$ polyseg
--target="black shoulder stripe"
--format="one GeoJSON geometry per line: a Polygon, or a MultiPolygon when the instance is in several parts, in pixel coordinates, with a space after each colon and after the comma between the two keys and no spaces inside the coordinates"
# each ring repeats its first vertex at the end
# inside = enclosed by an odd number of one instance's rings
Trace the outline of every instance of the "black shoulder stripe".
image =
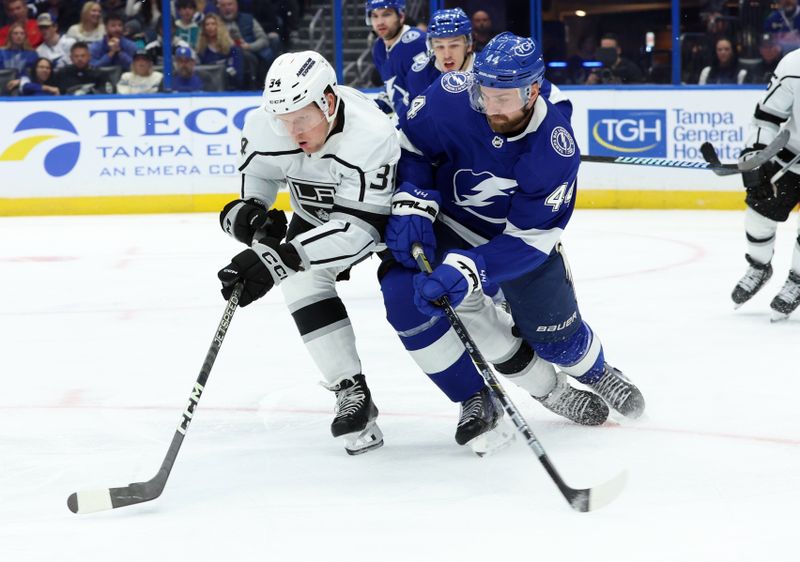
{"type": "Polygon", "coordinates": [[[301,245],[305,246],[306,245],[312,243],[329,236],[340,233],[348,231],[350,227],[350,223],[344,225],[344,227],[339,228],[326,231],[320,234],[306,239],[301,242],[301,245]]]}
{"type": "Polygon", "coordinates": [[[359,167],[355,165],[349,163],[340,158],[333,154],[326,154],[320,158],[328,158],[333,159],[341,164],[346,167],[358,171],[360,179],[360,188],[359,201],[363,202],[365,194],[366,185],[365,178],[365,172],[359,167]]]}
{"type": "Polygon", "coordinates": [[[298,149],[288,151],[266,152],[255,152],[251,153],[243,164],[239,167],[239,171],[243,171],[247,167],[254,157],[258,155],[265,156],[280,156],[301,153],[302,149],[298,148],[298,149]]]}
{"type": "Polygon", "coordinates": [[[754,114],[755,119],[766,121],[772,123],[776,125],[780,125],[788,120],[788,117],[785,118],[774,115],[765,111],[759,107],[757,107],[754,114]]]}
{"type": "Polygon", "coordinates": [[[366,249],[374,243],[371,241],[366,244],[359,250],[352,254],[347,255],[343,255],[319,260],[311,261],[310,262],[311,265],[317,265],[329,263],[350,258],[357,256],[360,254],[366,249]]]}

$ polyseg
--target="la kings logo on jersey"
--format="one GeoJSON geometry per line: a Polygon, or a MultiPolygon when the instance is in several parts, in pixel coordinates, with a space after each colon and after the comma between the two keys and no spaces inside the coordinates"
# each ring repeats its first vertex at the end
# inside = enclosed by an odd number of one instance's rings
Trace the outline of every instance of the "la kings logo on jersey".
{"type": "Polygon", "coordinates": [[[304,212],[322,222],[327,222],[329,219],[329,212],[333,208],[336,185],[302,179],[292,178],[287,176],[286,179],[293,197],[304,212]]]}

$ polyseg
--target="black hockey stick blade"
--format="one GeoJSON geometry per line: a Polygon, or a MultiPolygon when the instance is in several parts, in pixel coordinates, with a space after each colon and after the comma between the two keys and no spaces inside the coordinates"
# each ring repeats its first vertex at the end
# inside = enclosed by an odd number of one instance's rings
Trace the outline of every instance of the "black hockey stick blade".
{"type": "Polygon", "coordinates": [[[730,164],[722,164],[719,159],[715,149],[709,141],[702,144],[700,150],[704,159],[709,165],[710,169],[720,176],[730,175],[755,170],[773,158],[785,147],[788,142],[790,135],[789,130],[785,129],[778,133],[771,143],[763,149],[747,160],[736,165],[730,164]]]}
{"type": "Polygon", "coordinates": [[[150,501],[160,496],[165,487],[168,478],[176,459],[185,435],[193,416],[220,348],[237,307],[243,288],[242,282],[238,282],[228,300],[227,304],[192,391],[186,408],[183,413],[165,457],[159,470],[153,478],[145,482],[132,483],[125,487],[97,489],[72,493],[67,500],[67,507],[74,513],[83,514],[107,510],[150,501]]]}

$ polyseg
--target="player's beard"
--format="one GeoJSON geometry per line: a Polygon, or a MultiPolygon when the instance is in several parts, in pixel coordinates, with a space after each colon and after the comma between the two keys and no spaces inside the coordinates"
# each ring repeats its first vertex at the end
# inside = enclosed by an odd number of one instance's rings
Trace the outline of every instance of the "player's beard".
{"type": "Polygon", "coordinates": [[[403,28],[403,23],[399,21],[397,25],[394,29],[390,27],[387,31],[386,37],[384,37],[384,41],[392,42],[397,38],[403,28]]]}
{"type": "Polygon", "coordinates": [[[523,108],[521,114],[515,118],[510,118],[505,115],[487,115],[487,119],[493,132],[509,136],[513,136],[523,131],[528,124],[533,112],[533,103],[531,106],[523,108]]]}

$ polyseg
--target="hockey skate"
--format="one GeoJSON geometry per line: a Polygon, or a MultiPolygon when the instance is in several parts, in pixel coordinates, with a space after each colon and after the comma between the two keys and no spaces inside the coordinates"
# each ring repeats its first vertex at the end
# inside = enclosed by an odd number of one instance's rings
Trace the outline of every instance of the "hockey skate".
{"type": "Polygon", "coordinates": [[[568,384],[566,374],[560,371],[557,375],[555,388],[545,397],[533,397],[549,410],[574,422],[583,425],[599,425],[605,423],[610,410],[601,397],[591,392],[574,388],[568,384]]]}
{"type": "Polygon", "coordinates": [[[484,388],[461,403],[461,413],[455,436],[456,442],[460,445],[468,444],[477,455],[482,456],[509,445],[514,438],[514,434],[502,423],[503,411],[488,387],[484,388]]]}
{"type": "Polygon", "coordinates": [[[383,435],[375,420],[378,415],[378,410],[371,398],[371,394],[363,374],[358,374],[351,379],[347,378],[336,385],[328,388],[335,392],[337,400],[334,419],[331,425],[331,432],[334,437],[342,437],[345,442],[345,450],[350,455],[358,455],[383,446],[383,435]]]}
{"type": "Polygon", "coordinates": [[[750,265],[744,275],[739,281],[733,291],[731,297],[735,304],[735,308],[738,308],[753,297],[767,282],[771,278],[773,271],[770,263],[762,264],[756,262],[748,255],[745,256],[750,265]]]}
{"type": "Polygon", "coordinates": [[[601,396],[609,406],[624,416],[635,419],[641,416],[645,407],[645,401],[639,389],[617,369],[604,362],[604,372],[599,380],[587,385],[601,396]]]}
{"type": "Polygon", "coordinates": [[[783,287],[771,302],[770,306],[772,310],[771,322],[777,322],[786,320],[789,316],[800,304],[800,275],[791,270],[788,277],[783,287]]]}

